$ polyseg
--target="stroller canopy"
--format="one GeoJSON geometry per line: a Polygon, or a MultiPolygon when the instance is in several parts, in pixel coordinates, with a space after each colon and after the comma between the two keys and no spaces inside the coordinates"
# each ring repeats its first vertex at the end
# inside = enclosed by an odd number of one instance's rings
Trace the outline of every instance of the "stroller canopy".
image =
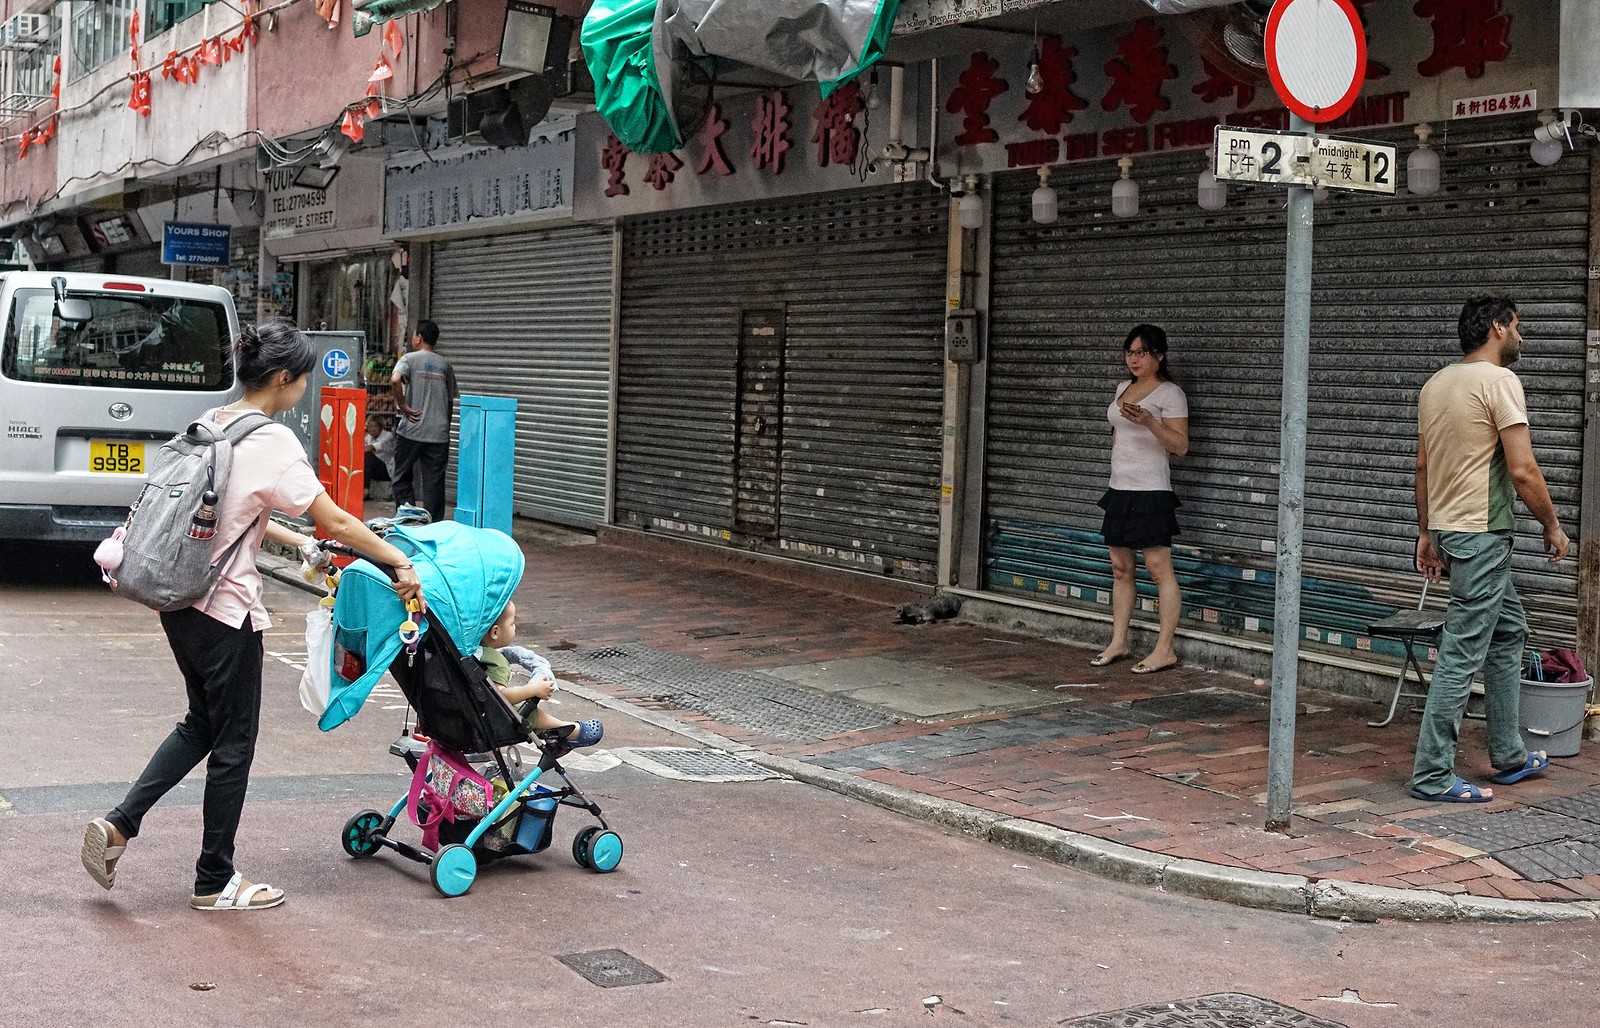
{"type": "MultiPolygon", "coordinates": [[[[396,528],[386,539],[407,555],[421,581],[428,612],[416,620],[424,632],[442,626],[461,654],[476,654],[482,639],[510,601],[523,575],[525,560],[519,546],[499,530],[471,528],[451,521],[410,528],[396,528]]],[[[408,616],[386,573],[364,559],[352,564],[341,573],[333,611],[334,665],[330,702],[318,725],[324,731],[330,731],[357,714],[378,681],[404,649],[398,633],[408,616]]]]}

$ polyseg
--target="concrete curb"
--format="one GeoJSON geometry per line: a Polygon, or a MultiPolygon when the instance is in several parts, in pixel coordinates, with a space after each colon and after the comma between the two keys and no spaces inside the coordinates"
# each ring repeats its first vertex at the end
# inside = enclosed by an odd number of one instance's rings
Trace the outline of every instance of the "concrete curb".
{"type": "MultiPolygon", "coordinates": [[[[702,744],[734,754],[800,782],[869,803],[903,815],[943,826],[1012,850],[1115,881],[1257,909],[1356,921],[1474,922],[1483,923],[1586,922],[1600,920],[1600,901],[1552,902],[1457,896],[1425,889],[1406,890],[1330,879],[1319,880],[1174,857],[862,778],[763,751],[577,683],[563,682],[562,688],[583,699],[702,744]]],[[[264,556],[258,565],[266,576],[318,596],[321,590],[305,582],[291,562],[264,556]]]]}

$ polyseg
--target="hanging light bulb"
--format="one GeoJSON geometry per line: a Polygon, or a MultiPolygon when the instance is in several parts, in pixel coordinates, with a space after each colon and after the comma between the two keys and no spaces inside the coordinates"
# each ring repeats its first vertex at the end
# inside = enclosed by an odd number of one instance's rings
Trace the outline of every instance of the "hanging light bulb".
{"type": "Polygon", "coordinates": [[[1032,194],[1031,201],[1033,219],[1037,224],[1048,225],[1057,222],[1059,215],[1058,195],[1049,182],[1050,166],[1042,166],[1038,169],[1039,185],[1032,194]]]}
{"type": "Polygon", "coordinates": [[[1123,156],[1118,163],[1122,176],[1112,185],[1112,213],[1119,218],[1135,217],[1139,212],[1139,186],[1131,177],[1132,157],[1123,156]]]}
{"type": "Polygon", "coordinates": [[[1535,130],[1533,141],[1530,146],[1530,158],[1538,165],[1547,167],[1558,163],[1565,152],[1565,131],[1554,114],[1547,112],[1539,114],[1541,125],[1535,130]]]}
{"type": "Polygon", "coordinates": [[[1044,82],[1040,66],[1040,53],[1036,46],[1033,53],[1026,82],[1026,91],[1029,96],[1037,96],[1044,88],[1044,82]]]}
{"type": "Polygon", "coordinates": [[[1227,197],[1227,187],[1225,182],[1218,181],[1214,174],[1214,148],[1206,148],[1207,163],[1197,179],[1197,203],[1204,211],[1221,211],[1226,205],[1227,197]]]}
{"type": "Polygon", "coordinates": [[[870,74],[866,92],[866,107],[871,110],[877,110],[882,108],[883,100],[879,87],[879,77],[876,67],[870,74]]]}
{"type": "Polygon", "coordinates": [[[1536,164],[1546,167],[1552,166],[1560,161],[1566,151],[1562,143],[1551,141],[1536,141],[1530,145],[1530,157],[1536,164]]]}
{"type": "Polygon", "coordinates": [[[1430,196],[1438,192],[1441,182],[1440,158],[1438,152],[1429,145],[1428,140],[1432,133],[1431,125],[1422,122],[1414,130],[1419,142],[1418,147],[1407,157],[1407,192],[1417,196],[1430,196]]]}
{"type": "Polygon", "coordinates": [[[965,179],[966,189],[958,204],[958,216],[961,227],[967,230],[976,230],[982,228],[984,221],[983,201],[978,192],[978,177],[973,175],[965,179]]]}

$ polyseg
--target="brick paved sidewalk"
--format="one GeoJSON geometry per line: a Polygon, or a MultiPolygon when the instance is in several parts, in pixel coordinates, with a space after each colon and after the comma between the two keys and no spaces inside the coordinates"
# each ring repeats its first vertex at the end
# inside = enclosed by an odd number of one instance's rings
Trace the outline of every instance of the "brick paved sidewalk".
{"type": "MultiPolygon", "coordinates": [[[[615,544],[561,546],[527,539],[528,568],[518,600],[523,636],[555,658],[563,674],[763,749],[896,786],[1178,857],[1325,879],[1521,900],[1600,899],[1600,743],[1578,758],[1556,761],[1548,777],[1501,789],[1491,805],[1455,806],[1418,803],[1405,791],[1417,729],[1414,714],[1384,729],[1367,728],[1376,706],[1306,690],[1298,722],[1294,830],[1287,836],[1263,832],[1268,709],[1265,691],[1246,679],[1190,667],[1146,678],[1129,674],[1129,663],[1091,670],[1088,651],[972,624],[895,625],[890,586],[870,600],[763,575],[792,573],[690,552],[620,537],[615,544]],[[826,695],[783,682],[809,673],[812,668],[904,667],[948,683],[941,706],[956,711],[970,692],[975,710],[921,717],[893,709],[900,690],[924,703],[934,681],[826,695]],[[861,713],[863,693],[873,698],[876,727],[839,733],[804,729],[861,713]],[[605,660],[644,660],[675,668],[673,682],[655,686],[645,663],[630,674],[607,674],[605,660]],[[684,666],[701,666],[704,688],[685,682],[684,666]],[[791,719],[779,730],[770,711],[788,709],[791,719]],[[1004,709],[982,709],[994,694],[1004,697],[1004,709]]],[[[1485,758],[1482,723],[1469,721],[1463,729],[1461,771],[1480,782],[1485,758]]]]}

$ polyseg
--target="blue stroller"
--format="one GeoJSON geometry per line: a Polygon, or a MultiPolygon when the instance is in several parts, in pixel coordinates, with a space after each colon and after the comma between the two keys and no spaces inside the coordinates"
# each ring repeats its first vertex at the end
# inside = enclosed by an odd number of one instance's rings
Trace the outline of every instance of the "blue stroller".
{"type": "MultiPolygon", "coordinates": [[[[392,527],[385,539],[407,555],[422,583],[428,611],[403,603],[392,588],[393,571],[364,558],[353,562],[334,581],[331,700],[318,723],[327,732],[356,715],[385,671],[391,673],[418,717],[417,734],[404,733],[390,749],[412,768],[411,789],[386,811],[365,810],[348,819],[340,839],[347,854],[362,859],[386,848],[429,866],[432,885],[445,897],[462,895],[472,887],[479,865],[509,856],[541,852],[550,844],[556,810],[562,805],[582,808],[599,821],[576,836],[572,853],[578,865],[603,873],[617,869],[623,854],[622,838],[607,825],[600,809],[571,783],[559,760],[572,749],[559,733],[534,734],[495,689],[475,656],[479,642],[509,601],[522,575],[525,560],[519,547],[504,533],[445,522],[417,527],[392,527]],[[402,812],[423,831],[421,848],[389,837],[402,812]],[[529,741],[540,747],[538,766],[523,773],[518,746],[529,741]]],[[[322,543],[329,553],[360,556],[338,544],[322,543]]]]}

